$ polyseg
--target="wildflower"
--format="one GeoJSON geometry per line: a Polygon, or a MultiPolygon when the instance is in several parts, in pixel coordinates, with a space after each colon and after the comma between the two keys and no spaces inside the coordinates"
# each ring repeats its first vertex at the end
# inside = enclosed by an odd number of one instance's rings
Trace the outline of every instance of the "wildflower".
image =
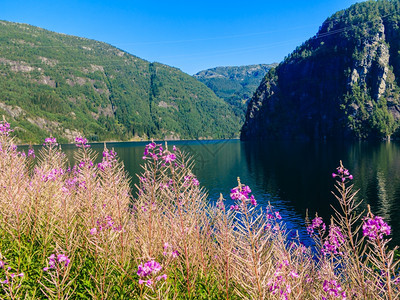
{"type": "Polygon", "coordinates": [[[171,253],[171,257],[174,258],[178,257],[179,253],[177,250],[175,250],[171,253]]]}
{"type": "Polygon", "coordinates": [[[368,217],[364,218],[363,231],[363,235],[368,237],[370,240],[381,239],[383,238],[383,234],[388,235],[390,235],[391,229],[391,228],[388,224],[384,222],[382,217],[376,216],[372,218],[368,217]]]}
{"type": "Polygon", "coordinates": [[[152,274],[156,274],[162,269],[161,265],[157,262],[153,260],[150,260],[144,264],[140,264],[138,267],[137,275],[140,277],[144,277],[148,276],[152,274]]]}
{"type": "Polygon", "coordinates": [[[0,260],[0,268],[4,268],[4,267],[6,264],[4,261],[0,260]]]}
{"type": "Polygon", "coordinates": [[[345,239],[339,227],[335,225],[331,224],[329,230],[329,234],[326,241],[325,241],[321,250],[324,255],[331,254],[338,254],[337,249],[338,249],[342,246],[345,241],[345,239]]]}
{"type": "Polygon", "coordinates": [[[194,178],[193,177],[192,182],[194,186],[199,186],[199,182],[198,179],[194,178]]]}
{"type": "Polygon", "coordinates": [[[48,267],[43,268],[44,271],[48,271],[51,269],[55,269],[57,263],[66,267],[69,265],[70,261],[70,260],[67,255],[62,254],[58,254],[56,258],[56,256],[57,255],[53,254],[52,255],[48,257],[49,262],[48,263],[48,267]]]}
{"type": "Polygon", "coordinates": [[[239,210],[239,206],[237,205],[231,205],[230,208],[232,210],[238,211],[239,210]]]}
{"type": "Polygon", "coordinates": [[[58,144],[56,140],[56,138],[48,137],[50,138],[46,138],[45,141],[46,142],[42,145],[47,146],[57,146],[58,144]]]}
{"type": "Polygon", "coordinates": [[[91,146],[86,144],[88,143],[86,142],[88,142],[86,138],[80,137],[76,137],[75,139],[76,147],[80,147],[87,148],[91,146]]]}
{"type": "Polygon", "coordinates": [[[340,284],[335,281],[337,280],[324,280],[323,286],[323,290],[328,293],[329,296],[340,297],[342,297],[342,299],[346,299],[346,293],[344,292],[342,292],[342,288],[340,284]]]}
{"type": "Polygon", "coordinates": [[[237,186],[236,188],[232,189],[230,195],[231,199],[234,200],[246,200],[242,198],[246,198],[239,189],[237,186]]]}
{"type": "Polygon", "coordinates": [[[322,219],[322,218],[317,216],[312,220],[312,224],[311,225],[307,227],[307,231],[311,236],[314,232],[314,229],[320,228],[321,229],[324,231],[326,230],[326,226],[322,219]]]}
{"type": "Polygon", "coordinates": [[[157,145],[157,144],[153,142],[145,146],[144,154],[142,158],[145,159],[149,158],[149,157],[155,160],[158,160],[158,155],[161,155],[162,151],[160,148],[162,149],[161,145],[157,145]],[[159,146],[159,150],[160,154],[155,153],[155,150],[152,150],[159,146]]]}
{"type": "Polygon", "coordinates": [[[0,122],[0,135],[10,136],[9,135],[9,133],[13,131],[11,128],[10,124],[4,121],[0,122]]]}
{"type": "Polygon", "coordinates": [[[92,235],[96,235],[97,233],[97,228],[93,228],[90,230],[90,234],[92,235]]]}
{"type": "Polygon", "coordinates": [[[332,177],[337,179],[337,180],[342,182],[343,183],[348,179],[353,180],[353,175],[350,174],[349,170],[342,167],[338,167],[337,169],[337,173],[332,173],[332,177]]]}
{"type": "Polygon", "coordinates": [[[60,254],[57,257],[57,261],[60,263],[64,263],[64,266],[67,267],[69,265],[70,261],[70,260],[66,255],[60,254]]]}
{"type": "Polygon", "coordinates": [[[28,148],[28,157],[36,158],[35,157],[35,153],[34,149],[30,148],[29,150],[28,148]]]}
{"type": "Polygon", "coordinates": [[[163,157],[163,158],[165,162],[165,163],[169,163],[175,160],[176,160],[176,158],[175,154],[168,154],[164,156],[163,157]]]}
{"type": "Polygon", "coordinates": [[[177,151],[177,149],[175,145],[173,145],[173,151],[177,151]]]}
{"type": "Polygon", "coordinates": [[[149,287],[151,287],[153,283],[153,281],[154,280],[151,279],[147,280],[146,285],[149,287]]]}
{"type": "Polygon", "coordinates": [[[293,271],[291,271],[290,274],[291,277],[294,278],[298,278],[299,276],[299,274],[293,271]]]}
{"type": "Polygon", "coordinates": [[[160,281],[162,279],[166,280],[167,279],[167,275],[165,274],[162,275],[157,277],[157,281],[160,281]]]}
{"type": "Polygon", "coordinates": [[[253,195],[251,195],[250,200],[251,200],[251,204],[255,206],[257,205],[257,202],[253,195]]]}
{"type": "Polygon", "coordinates": [[[279,212],[275,212],[275,217],[278,219],[282,219],[282,218],[279,212]]]}

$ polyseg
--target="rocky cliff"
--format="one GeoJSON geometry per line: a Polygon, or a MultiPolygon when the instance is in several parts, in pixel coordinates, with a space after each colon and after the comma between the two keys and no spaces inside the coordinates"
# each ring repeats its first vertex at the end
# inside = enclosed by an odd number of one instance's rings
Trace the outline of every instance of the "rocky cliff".
{"type": "Polygon", "coordinates": [[[275,68],[268,72],[249,103],[246,115],[246,120],[242,128],[241,135],[242,140],[257,139],[292,139],[377,138],[381,139],[396,135],[400,121],[399,88],[400,80],[400,1],[370,1],[353,5],[349,9],[337,12],[323,23],[316,35],[298,47],[275,68]]]}

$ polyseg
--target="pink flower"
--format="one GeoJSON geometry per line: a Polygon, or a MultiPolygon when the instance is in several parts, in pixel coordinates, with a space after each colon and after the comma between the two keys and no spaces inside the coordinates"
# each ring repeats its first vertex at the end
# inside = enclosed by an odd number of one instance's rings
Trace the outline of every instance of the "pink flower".
{"type": "Polygon", "coordinates": [[[175,154],[170,154],[172,153],[168,154],[164,156],[163,157],[163,158],[165,162],[165,163],[169,163],[175,160],[176,160],[176,158],[175,154]]]}
{"type": "Polygon", "coordinates": [[[251,204],[255,206],[257,205],[257,202],[254,196],[252,195],[251,194],[250,201],[251,199],[251,204]]]}
{"type": "Polygon", "coordinates": [[[9,129],[11,128],[10,124],[4,121],[1,121],[0,124],[0,135],[10,136],[9,135],[9,133],[13,131],[13,130],[9,129]]]}
{"type": "Polygon", "coordinates": [[[45,141],[46,142],[42,145],[53,146],[57,146],[58,144],[56,140],[56,138],[48,137],[50,138],[46,138],[45,141]]]}
{"type": "Polygon", "coordinates": [[[298,278],[299,276],[299,274],[293,271],[291,271],[290,274],[290,276],[294,278],[298,278]]]}
{"type": "Polygon", "coordinates": [[[86,144],[88,143],[86,142],[88,142],[86,138],[80,137],[76,137],[75,139],[76,147],[81,147],[86,148],[91,146],[86,144]]]}
{"type": "Polygon", "coordinates": [[[199,186],[199,181],[195,178],[194,179],[193,177],[192,182],[194,186],[199,186]]]}
{"type": "Polygon", "coordinates": [[[363,231],[363,235],[368,237],[370,240],[381,239],[383,238],[383,234],[388,235],[390,235],[391,229],[391,228],[388,224],[384,222],[382,217],[376,216],[372,218],[366,217],[368,218],[364,218],[363,231]]]}
{"type": "Polygon", "coordinates": [[[97,233],[97,227],[96,229],[95,227],[91,229],[90,232],[91,235],[96,235],[97,233]]]}
{"type": "Polygon", "coordinates": [[[167,275],[165,274],[162,275],[157,277],[157,281],[160,281],[162,279],[166,280],[167,279],[167,275]]]}

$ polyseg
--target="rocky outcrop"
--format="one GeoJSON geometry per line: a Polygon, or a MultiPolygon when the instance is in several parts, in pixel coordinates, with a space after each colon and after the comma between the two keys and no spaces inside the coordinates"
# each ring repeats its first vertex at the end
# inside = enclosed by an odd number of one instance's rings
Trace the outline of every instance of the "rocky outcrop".
{"type": "Polygon", "coordinates": [[[395,8],[399,6],[399,1],[371,1],[354,5],[348,9],[337,13],[325,21],[316,35],[300,46],[280,64],[268,73],[257,90],[249,103],[244,124],[241,133],[241,139],[327,139],[350,138],[384,138],[394,133],[398,127],[400,118],[399,93],[400,59],[399,61],[400,12],[395,8]]]}

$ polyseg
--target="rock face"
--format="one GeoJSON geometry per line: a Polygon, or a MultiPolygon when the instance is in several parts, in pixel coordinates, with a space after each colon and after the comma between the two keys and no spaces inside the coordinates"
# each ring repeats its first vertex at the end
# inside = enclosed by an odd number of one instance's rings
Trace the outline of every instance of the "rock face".
{"type": "Polygon", "coordinates": [[[241,140],[260,139],[297,139],[386,138],[397,133],[400,117],[399,93],[400,75],[400,1],[384,1],[371,1],[353,5],[349,9],[338,12],[324,22],[317,34],[299,47],[275,68],[268,72],[249,103],[244,124],[241,133],[241,140]]]}

